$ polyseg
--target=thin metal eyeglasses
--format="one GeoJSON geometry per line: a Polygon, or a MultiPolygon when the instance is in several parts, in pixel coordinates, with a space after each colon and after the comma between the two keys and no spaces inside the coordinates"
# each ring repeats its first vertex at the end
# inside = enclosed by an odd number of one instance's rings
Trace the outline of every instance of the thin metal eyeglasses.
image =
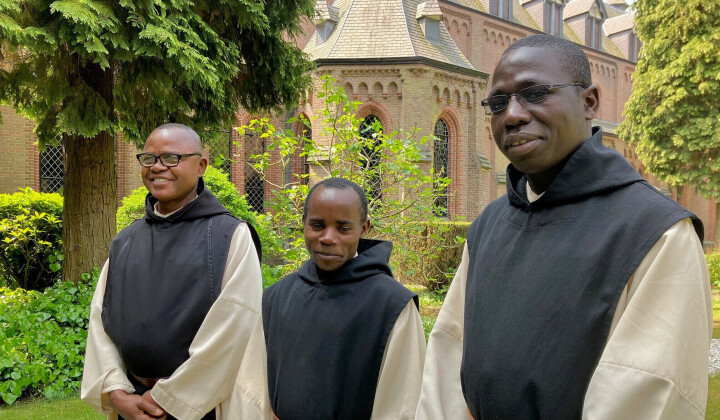
{"type": "Polygon", "coordinates": [[[171,153],[164,153],[160,155],[156,155],[152,153],[142,153],[135,155],[141,165],[145,167],[153,167],[160,159],[161,164],[166,167],[174,167],[178,165],[182,159],[187,157],[194,156],[202,156],[202,154],[198,153],[181,154],[171,153]]]}
{"type": "Polygon", "coordinates": [[[510,95],[504,94],[491,96],[482,100],[481,103],[488,115],[498,113],[503,111],[508,107],[511,97],[514,96],[522,103],[539,103],[546,100],[551,90],[571,86],[578,86],[585,87],[583,83],[575,82],[577,83],[557,84],[546,84],[536,85],[521,89],[515,93],[510,95]]]}

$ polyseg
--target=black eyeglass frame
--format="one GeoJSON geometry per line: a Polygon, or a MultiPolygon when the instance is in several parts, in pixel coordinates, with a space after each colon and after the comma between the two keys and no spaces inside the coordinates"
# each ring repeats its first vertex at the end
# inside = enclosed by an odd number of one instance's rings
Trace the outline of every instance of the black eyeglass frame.
{"type": "Polygon", "coordinates": [[[142,167],[153,167],[160,159],[161,164],[166,167],[173,167],[178,166],[183,159],[187,157],[194,156],[202,156],[202,153],[190,153],[186,154],[170,153],[165,153],[158,155],[151,153],[140,153],[135,156],[142,167]],[[143,156],[153,156],[155,160],[151,165],[146,165],[142,163],[141,158],[143,156]],[[167,164],[164,160],[164,156],[176,156],[178,159],[177,163],[173,164],[167,164]]]}
{"type": "Polygon", "coordinates": [[[530,86],[519,90],[515,93],[511,94],[494,95],[486,98],[481,101],[481,105],[485,108],[486,115],[496,114],[506,110],[509,105],[511,97],[514,96],[523,104],[532,103],[534,104],[542,102],[547,99],[551,91],[549,90],[573,86],[587,87],[582,83],[577,82],[573,83],[559,84],[542,84],[530,86]],[[536,100],[532,100],[522,95],[522,92],[541,87],[545,89],[544,95],[540,98],[536,100]],[[500,109],[492,110],[489,102],[487,102],[493,98],[507,98],[506,105],[500,109]]]}

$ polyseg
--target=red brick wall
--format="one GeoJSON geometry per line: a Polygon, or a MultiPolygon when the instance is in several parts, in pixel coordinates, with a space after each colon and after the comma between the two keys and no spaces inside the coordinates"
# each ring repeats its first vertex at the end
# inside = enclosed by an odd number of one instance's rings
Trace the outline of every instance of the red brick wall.
{"type": "Polygon", "coordinates": [[[2,124],[0,124],[0,156],[2,156],[2,164],[0,164],[0,193],[16,193],[20,187],[30,187],[39,192],[39,176],[38,149],[36,145],[37,138],[33,132],[35,124],[31,121],[15,113],[12,108],[5,106],[0,106],[0,115],[2,115],[2,124]]]}

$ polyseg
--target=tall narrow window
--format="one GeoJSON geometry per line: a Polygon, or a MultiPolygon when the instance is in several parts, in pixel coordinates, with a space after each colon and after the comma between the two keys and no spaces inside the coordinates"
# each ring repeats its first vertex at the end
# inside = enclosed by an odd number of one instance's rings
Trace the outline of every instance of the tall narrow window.
{"type": "Polygon", "coordinates": [[[244,188],[246,199],[251,210],[257,213],[264,213],[265,182],[261,175],[251,166],[259,160],[254,156],[262,155],[265,151],[264,138],[252,134],[246,133],[245,138],[244,150],[245,163],[245,179],[244,188]]]}
{"type": "Polygon", "coordinates": [[[364,170],[366,190],[372,203],[378,205],[382,197],[382,181],[378,166],[381,158],[379,147],[381,142],[376,135],[383,129],[377,116],[371,114],[364,118],[359,127],[359,136],[366,140],[366,144],[363,148],[362,153],[362,165],[364,170]]]}
{"type": "MultiPolygon", "coordinates": [[[[304,185],[308,185],[309,181],[310,167],[310,163],[307,155],[302,155],[302,172],[301,183],[304,185]]],[[[304,144],[302,145],[303,149],[300,150],[299,153],[303,153],[305,146],[312,142],[312,131],[311,127],[303,125],[303,132],[304,144]]]]}
{"type": "Polygon", "coordinates": [[[543,28],[546,33],[560,37],[562,37],[563,20],[562,16],[563,4],[563,0],[545,0],[544,9],[544,17],[543,28]]]}
{"type": "Polygon", "coordinates": [[[490,14],[494,15],[507,20],[512,20],[512,0],[490,0],[490,14]]]}
{"type": "Polygon", "coordinates": [[[47,145],[41,153],[39,157],[40,185],[40,191],[48,193],[58,192],[62,192],[64,180],[63,154],[61,145],[53,146],[47,145]]]}
{"type": "Polygon", "coordinates": [[[628,59],[637,62],[639,57],[638,57],[640,45],[640,41],[638,39],[636,34],[632,30],[629,35],[628,44],[629,42],[629,48],[628,59]]]}
{"type": "Polygon", "coordinates": [[[586,45],[592,48],[600,50],[601,49],[602,31],[603,15],[596,1],[590,10],[587,18],[586,27],[586,45]]]}
{"type": "MultiPolygon", "coordinates": [[[[433,170],[435,178],[445,178],[449,176],[449,130],[447,124],[443,119],[439,119],[436,124],[434,130],[433,153],[433,170]]],[[[448,194],[447,187],[436,182],[432,188],[435,194],[434,211],[437,216],[446,216],[448,209],[448,194]]]]}

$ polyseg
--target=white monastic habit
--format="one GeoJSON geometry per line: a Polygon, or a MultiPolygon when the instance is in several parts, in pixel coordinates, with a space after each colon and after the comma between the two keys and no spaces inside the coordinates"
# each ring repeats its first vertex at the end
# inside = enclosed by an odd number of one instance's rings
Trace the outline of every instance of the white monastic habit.
{"type": "MultiPolygon", "coordinates": [[[[583,405],[583,419],[703,419],[707,400],[709,343],[712,332],[712,307],[708,271],[697,235],[689,219],[684,219],[672,226],[648,252],[628,282],[620,298],[612,322],[607,343],[597,367],[590,381],[583,405]]],[[[466,245],[462,259],[429,339],[421,395],[416,420],[457,420],[470,418],[461,388],[460,373],[463,350],[465,292],[469,260],[466,245]]],[[[540,198],[527,187],[529,202],[540,198]]]]}
{"type": "MultiPolygon", "coordinates": [[[[267,391],[263,387],[255,365],[261,365],[264,355],[264,343],[252,341],[251,336],[254,329],[262,330],[260,311],[262,287],[257,255],[247,223],[240,223],[232,237],[222,283],[222,291],[208,312],[189,349],[190,356],[169,378],[158,381],[151,393],[156,402],[178,419],[198,419],[215,407],[217,419],[267,419],[266,408],[261,405],[267,391]],[[244,371],[248,378],[241,376],[244,371]]],[[[81,394],[83,400],[98,411],[107,414],[110,420],[118,417],[109,404],[109,393],[114,390],[135,391],[127,377],[123,362],[114,344],[105,332],[101,315],[109,264],[105,262],[92,302],[81,394]]]]}

